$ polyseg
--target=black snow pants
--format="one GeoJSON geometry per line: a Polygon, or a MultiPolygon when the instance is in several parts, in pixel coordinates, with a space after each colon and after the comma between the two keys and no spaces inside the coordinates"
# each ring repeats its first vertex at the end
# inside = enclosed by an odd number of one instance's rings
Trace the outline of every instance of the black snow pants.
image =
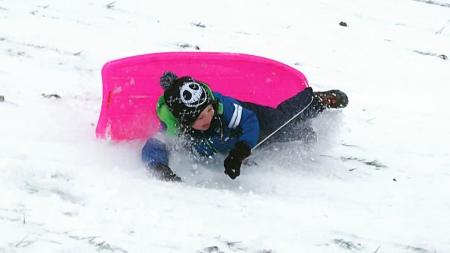
{"type": "Polygon", "coordinates": [[[297,118],[289,123],[273,136],[271,137],[269,142],[277,141],[282,142],[300,140],[306,140],[310,135],[315,133],[311,126],[309,119],[316,117],[324,109],[319,100],[315,98],[311,87],[308,87],[294,96],[282,102],[275,108],[269,107],[247,102],[241,102],[242,106],[256,113],[259,121],[260,131],[259,141],[261,141],[302,110],[304,110],[297,118]]]}

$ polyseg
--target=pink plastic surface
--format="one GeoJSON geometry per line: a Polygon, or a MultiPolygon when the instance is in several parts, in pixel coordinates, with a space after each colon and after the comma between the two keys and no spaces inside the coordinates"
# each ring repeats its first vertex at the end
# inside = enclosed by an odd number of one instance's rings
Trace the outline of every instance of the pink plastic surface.
{"type": "Polygon", "coordinates": [[[159,121],[156,114],[156,103],[163,90],[160,86],[159,79],[163,72],[172,71],[180,77],[186,75],[207,83],[213,90],[240,100],[252,102],[274,107],[284,100],[296,94],[308,86],[305,76],[297,70],[280,62],[265,58],[251,55],[231,53],[197,52],[172,52],[168,53],[158,53],[129,57],[109,62],[104,65],[102,70],[103,90],[103,97],[101,111],[95,134],[100,138],[108,138],[119,141],[148,138],[159,129],[159,121]]]}

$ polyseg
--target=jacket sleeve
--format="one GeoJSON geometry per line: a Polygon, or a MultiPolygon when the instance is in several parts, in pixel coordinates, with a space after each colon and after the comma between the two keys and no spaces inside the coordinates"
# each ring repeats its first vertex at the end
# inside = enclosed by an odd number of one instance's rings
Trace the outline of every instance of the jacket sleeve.
{"type": "Polygon", "coordinates": [[[169,160],[169,152],[166,144],[154,137],[148,139],[146,143],[142,149],[141,156],[142,160],[147,167],[150,168],[154,168],[156,165],[161,164],[167,166],[168,166],[169,160]]]}
{"type": "Polygon", "coordinates": [[[260,130],[259,122],[256,113],[250,110],[245,108],[236,100],[230,97],[224,96],[220,96],[221,101],[222,99],[225,122],[226,127],[230,129],[240,129],[242,133],[238,138],[238,141],[243,141],[247,143],[252,149],[257,143],[259,138],[260,130]]]}
{"type": "MultiPolygon", "coordinates": [[[[256,114],[254,112],[242,107],[241,105],[238,105],[236,109],[239,111],[242,110],[242,112],[241,121],[239,122],[237,127],[241,128],[243,133],[242,134],[238,139],[245,142],[252,148],[257,144],[259,137],[259,123],[256,114]]],[[[235,123],[233,124],[236,124],[238,120],[238,118],[237,118],[235,123]]],[[[232,122],[230,120],[229,127],[232,122]]]]}
{"type": "Polygon", "coordinates": [[[170,111],[169,108],[165,102],[163,96],[160,96],[160,97],[157,103],[156,111],[157,115],[160,120],[161,124],[161,130],[170,136],[175,136],[179,134],[179,124],[177,120],[170,111]]]}

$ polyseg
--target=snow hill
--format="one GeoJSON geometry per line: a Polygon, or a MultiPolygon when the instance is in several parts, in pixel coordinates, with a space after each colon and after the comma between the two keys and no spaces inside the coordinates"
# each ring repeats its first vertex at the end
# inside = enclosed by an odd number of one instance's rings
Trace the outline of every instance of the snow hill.
{"type": "Polygon", "coordinates": [[[435,253],[450,252],[450,119],[449,115],[450,45],[450,0],[335,0],[307,1],[281,0],[214,1],[202,0],[186,1],[0,0],[0,144],[0,252],[200,252],[204,253],[227,252],[276,253],[285,252],[366,252],[435,253]],[[187,181],[183,184],[160,182],[149,175],[139,159],[142,141],[119,143],[96,139],[94,134],[101,103],[101,67],[106,61],[133,55],[156,52],[198,50],[248,53],[276,59],[302,71],[316,90],[343,89],[351,100],[347,109],[325,113],[314,122],[320,139],[316,145],[308,148],[298,143],[280,144],[253,154],[254,164],[244,168],[241,176],[233,181],[224,175],[220,166],[210,168],[187,163],[184,153],[173,157],[173,169],[187,181]]]}

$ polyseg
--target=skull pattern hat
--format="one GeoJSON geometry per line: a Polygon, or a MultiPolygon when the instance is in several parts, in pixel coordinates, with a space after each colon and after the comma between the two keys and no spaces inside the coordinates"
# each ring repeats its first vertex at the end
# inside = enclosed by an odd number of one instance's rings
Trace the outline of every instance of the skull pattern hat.
{"type": "Polygon", "coordinates": [[[167,87],[164,92],[164,99],[173,115],[184,125],[191,125],[206,107],[213,102],[213,98],[209,91],[209,87],[205,84],[197,81],[188,76],[177,78],[171,82],[170,86],[167,87]]]}

